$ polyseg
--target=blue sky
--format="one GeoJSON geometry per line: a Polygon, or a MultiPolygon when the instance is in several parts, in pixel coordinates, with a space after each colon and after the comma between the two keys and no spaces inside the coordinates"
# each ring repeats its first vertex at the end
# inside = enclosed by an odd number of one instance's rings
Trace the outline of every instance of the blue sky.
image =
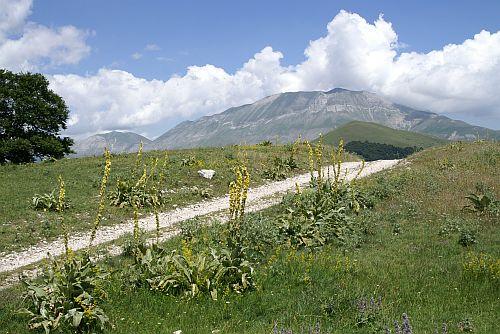
{"type": "Polygon", "coordinates": [[[0,0],[0,66],[15,71],[37,71],[47,75],[53,89],[65,98],[72,112],[66,134],[77,138],[104,131],[130,130],[152,137],[158,136],[181,121],[219,112],[233,106],[251,102],[275,93],[302,90],[326,90],[336,87],[371,91],[399,103],[500,130],[500,40],[500,1],[433,1],[180,1],[80,0],[0,0]]]}
{"type": "MultiPolygon", "coordinates": [[[[95,35],[89,38],[88,42],[93,48],[92,55],[77,65],[64,68],[64,72],[79,73],[95,72],[102,67],[125,69],[138,76],[150,79],[167,79],[174,73],[183,74],[188,66],[211,64],[225,68],[229,72],[234,72],[247,60],[265,46],[270,45],[284,53],[283,64],[295,64],[304,60],[304,49],[308,42],[324,35],[326,24],[342,9],[359,14],[371,23],[382,13],[398,33],[400,41],[408,45],[403,51],[429,52],[451,43],[460,43],[484,29],[492,32],[500,30],[500,1],[481,1],[480,5],[475,1],[289,1],[230,1],[226,0],[208,1],[174,1],[88,0],[82,1],[44,0],[35,1],[31,20],[50,26],[74,25],[79,28],[95,31],[95,35]],[[147,53],[143,48],[148,44],[157,44],[162,50],[147,53]],[[143,55],[139,60],[132,59],[131,55],[137,52],[143,55]]],[[[60,68],[50,71],[56,73],[62,72],[60,68]]]]}

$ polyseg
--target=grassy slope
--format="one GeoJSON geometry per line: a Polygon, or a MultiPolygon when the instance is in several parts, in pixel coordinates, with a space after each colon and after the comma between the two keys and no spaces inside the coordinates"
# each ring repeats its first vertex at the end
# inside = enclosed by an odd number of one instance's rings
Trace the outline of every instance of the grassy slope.
{"type": "MultiPolygon", "coordinates": [[[[65,220],[73,232],[89,229],[97,207],[97,195],[104,163],[103,158],[89,157],[90,158],[65,159],[51,163],[45,163],[21,165],[0,165],[0,252],[12,250],[54,238],[60,234],[60,228],[56,222],[57,215],[52,212],[36,211],[30,207],[31,199],[35,194],[47,193],[56,188],[58,175],[62,175],[66,184],[66,193],[71,205],[70,209],[65,212],[65,220]]],[[[168,196],[168,202],[163,209],[167,210],[179,205],[184,205],[204,200],[201,196],[190,189],[195,186],[201,189],[210,189],[213,196],[219,196],[227,193],[228,184],[233,174],[232,169],[238,155],[238,148],[230,146],[223,148],[194,149],[169,151],[170,161],[167,173],[167,189],[175,191],[168,196]],[[201,168],[216,170],[216,176],[210,181],[197,176],[197,171],[201,168]],[[192,166],[182,166],[181,160],[189,157],[195,157],[199,164],[192,166]]],[[[286,156],[290,154],[285,146],[262,147],[257,145],[244,148],[248,155],[249,169],[252,174],[251,187],[265,182],[261,176],[261,171],[272,165],[273,158],[277,156],[286,156]]],[[[110,180],[108,191],[114,189],[117,179],[130,176],[136,158],[134,154],[113,155],[110,180]]],[[[106,209],[104,225],[116,224],[131,217],[131,209],[119,209],[111,207],[106,209]]],[[[298,155],[299,169],[294,172],[305,172],[306,167],[307,153],[305,149],[300,149],[298,155]]],[[[164,152],[156,151],[144,153],[145,160],[154,157],[163,158],[164,152]]]]}
{"type": "MultiPolygon", "coordinates": [[[[215,302],[205,298],[187,301],[160,295],[145,289],[134,292],[124,291],[118,279],[111,279],[109,300],[105,307],[116,324],[116,333],[169,333],[181,329],[186,333],[208,333],[216,329],[223,333],[271,333],[274,320],[295,331],[319,322],[327,333],[372,333],[369,328],[356,326],[358,312],[354,306],[357,298],[382,296],[383,303],[382,311],[377,317],[382,323],[391,325],[404,311],[409,315],[415,333],[434,333],[434,327],[446,322],[450,333],[461,333],[457,324],[468,318],[474,325],[476,333],[499,333],[498,316],[500,297],[498,281],[463,276],[462,264],[468,252],[482,252],[500,259],[500,238],[498,217],[480,216],[462,211],[467,193],[474,191],[476,184],[482,183],[500,197],[499,171],[500,144],[471,143],[460,146],[449,146],[425,150],[411,158],[411,163],[362,182],[389,196],[358,218],[367,221],[368,241],[356,249],[342,249],[333,245],[311,254],[283,248],[273,251],[264,263],[258,266],[256,277],[259,289],[241,295],[229,295],[215,302]],[[457,227],[477,230],[477,244],[467,249],[459,245],[457,227]]],[[[18,288],[0,293],[0,327],[8,333],[26,333],[22,317],[12,315],[12,311],[19,307],[18,288]]],[[[280,209],[279,205],[266,211],[264,215],[273,218],[280,209]]]]}
{"type": "Polygon", "coordinates": [[[365,141],[388,144],[399,147],[407,147],[415,146],[424,148],[438,145],[446,143],[446,140],[414,132],[393,129],[379,124],[367,122],[355,121],[346,124],[325,134],[323,138],[325,144],[338,145],[339,140],[343,139],[345,144],[351,141],[365,141]]]}

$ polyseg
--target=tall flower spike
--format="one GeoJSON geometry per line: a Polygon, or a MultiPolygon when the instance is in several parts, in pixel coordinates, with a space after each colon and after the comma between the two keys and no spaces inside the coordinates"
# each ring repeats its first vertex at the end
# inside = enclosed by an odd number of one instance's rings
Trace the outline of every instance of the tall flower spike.
{"type": "Polygon", "coordinates": [[[104,172],[103,176],[101,180],[101,184],[99,194],[98,208],[95,220],[94,221],[90,239],[89,243],[89,247],[92,246],[94,240],[96,236],[96,233],[99,227],[102,220],[102,215],[104,210],[105,204],[107,184],[110,173],[111,167],[111,155],[108,149],[106,147],[104,152],[105,160],[105,165],[104,172]]]}
{"type": "Polygon", "coordinates": [[[313,150],[310,143],[307,141],[306,140],[306,145],[308,149],[308,157],[309,169],[311,178],[311,182],[314,181],[314,170],[315,168],[313,156],[313,150]]]}
{"type": "Polygon", "coordinates": [[[69,251],[69,236],[66,224],[65,225],[64,217],[62,214],[63,209],[64,211],[65,199],[65,184],[63,179],[61,175],[60,174],[58,179],[59,183],[59,196],[58,201],[57,210],[59,213],[61,221],[61,226],[63,233],[65,252],[67,255],[69,251]]]}

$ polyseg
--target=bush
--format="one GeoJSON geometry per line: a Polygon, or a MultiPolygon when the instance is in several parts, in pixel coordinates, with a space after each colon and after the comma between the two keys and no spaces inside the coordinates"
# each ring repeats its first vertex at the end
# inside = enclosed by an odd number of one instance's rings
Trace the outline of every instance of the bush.
{"type": "Polygon", "coordinates": [[[465,247],[468,247],[476,243],[476,234],[473,230],[466,228],[462,229],[461,229],[458,241],[459,244],[465,247]]]}
{"type": "Polygon", "coordinates": [[[99,305],[106,296],[103,285],[108,274],[91,261],[88,254],[80,256],[71,253],[61,260],[53,260],[46,270],[44,281],[40,284],[23,282],[27,289],[22,297],[27,307],[18,311],[32,318],[28,322],[29,329],[36,329],[43,328],[47,334],[59,329],[72,329],[80,333],[91,333],[102,332],[106,327],[110,327],[109,319],[99,305]]]}
{"type": "Polygon", "coordinates": [[[284,238],[287,244],[300,247],[314,247],[321,246],[334,240],[344,244],[356,238],[358,230],[356,223],[351,214],[358,213],[360,209],[366,207],[366,204],[358,193],[348,184],[344,183],[340,186],[335,186],[328,180],[321,184],[319,188],[305,190],[303,192],[294,194],[285,198],[282,204],[285,208],[285,213],[279,217],[279,228],[281,236],[284,238]]]}
{"type": "Polygon", "coordinates": [[[257,145],[265,147],[269,147],[273,145],[271,141],[270,140],[266,140],[264,141],[263,141],[257,144],[257,145]]]}
{"type": "MultiPolygon", "coordinates": [[[[49,193],[46,193],[41,195],[37,194],[33,197],[31,202],[32,206],[35,210],[52,211],[58,211],[58,198],[55,189],[49,193]]],[[[62,206],[62,210],[69,208],[69,202],[65,201],[62,206]]]]}
{"type": "Polygon", "coordinates": [[[135,286],[146,286],[150,289],[172,295],[190,298],[205,294],[216,300],[221,293],[227,291],[234,291],[240,293],[255,286],[252,277],[253,269],[248,262],[232,258],[230,250],[222,249],[218,252],[212,248],[208,254],[200,253],[192,255],[190,251],[185,249],[182,255],[175,251],[168,253],[155,246],[137,255],[135,263],[124,273],[124,277],[135,286]]]}
{"type": "Polygon", "coordinates": [[[471,203],[463,208],[466,211],[473,212],[479,214],[491,214],[496,216],[500,216],[500,201],[496,199],[494,194],[492,192],[486,191],[480,187],[476,187],[478,192],[479,193],[471,193],[464,197],[471,203]]]}
{"type": "Polygon", "coordinates": [[[161,191],[164,185],[165,177],[165,172],[169,159],[166,151],[161,166],[158,166],[159,162],[158,158],[154,159],[148,164],[143,161],[142,154],[142,142],[137,153],[135,167],[130,178],[126,178],[122,180],[118,180],[116,186],[115,190],[111,191],[109,196],[112,205],[120,207],[130,206],[135,208],[152,207],[156,214],[159,206],[163,204],[163,192],[161,191]],[[139,174],[140,170],[143,172],[139,174]]]}
{"type": "Polygon", "coordinates": [[[398,147],[393,145],[380,143],[376,143],[365,141],[366,142],[356,141],[351,141],[345,145],[345,150],[357,154],[361,156],[368,161],[378,160],[399,159],[404,158],[423,149],[419,147],[398,147]]]}
{"type": "Polygon", "coordinates": [[[161,202],[161,193],[147,188],[146,185],[135,182],[131,180],[118,180],[116,185],[115,190],[111,191],[109,197],[111,201],[111,205],[121,207],[121,208],[127,206],[133,207],[135,204],[139,207],[152,207],[155,201],[161,202]]]}
{"type": "Polygon", "coordinates": [[[262,177],[266,179],[275,180],[283,180],[287,178],[290,172],[298,168],[298,166],[292,154],[287,158],[276,157],[274,158],[271,166],[265,169],[262,173],[262,177]]]}

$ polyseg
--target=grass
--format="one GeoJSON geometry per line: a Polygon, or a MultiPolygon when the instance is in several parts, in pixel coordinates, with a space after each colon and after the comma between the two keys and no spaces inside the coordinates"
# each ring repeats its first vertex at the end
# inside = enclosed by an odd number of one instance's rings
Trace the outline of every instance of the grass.
{"type": "MultiPolygon", "coordinates": [[[[46,240],[51,240],[59,236],[61,231],[56,218],[58,213],[34,210],[30,203],[35,194],[49,193],[57,187],[57,178],[61,174],[66,184],[67,198],[70,202],[70,208],[64,211],[65,222],[72,232],[89,230],[97,204],[98,189],[104,162],[103,157],[87,157],[89,158],[66,159],[54,162],[20,165],[0,165],[0,183],[2,187],[0,199],[0,252],[16,250],[46,240]]],[[[169,192],[168,201],[161,209],[166,210],[204,200],[203,194],[218,196],[226,194],[239,151],[244,150],[248,156],[248,166],[252,176],[252,187],[262,184],[266,181],[262,176],[264,170],[271,166],[274,158],[290,155],[288,146],[274,146],[264,147],[256,145],[240,149],[235,146],[169,151],[169,164],[167,174],[166,188],[169,192]],[[216,170],[216,175],[211,181],[198,176],[197,171],[202,168],[216,170]],[[182,160],[192,158],[194,164],[190,166],[182,166],[182,160]]],[[[108,190],[114,189],[117,181],[131,175],[131,170],[136,158],[135,154],[120,154],[112,156],[111,177],[108,190]]],[[[130,208],[122,209],[107,207],[102,225],[111,225],[130,219],[132,212],[130,208]]],[[[298,166],[290,175],[307,171],[307,149],[300,149],[296,155],[298,166]]],[[[143,153],[146,160],[156,157],[163,158],[165,152],[159,151],[143,153]]],[[[141,214],[149,214],[148,209],[144,209],[141,214]]]]}
{"type": "MultiPolygon", "coordinates": [[[[434,333],[435,328],[447,323],[449,333],[463,333],[460,327],[466,320],[473,324],[475,333],[500,333],[498,326],[498,311],[500,307],[500,282],[498,277],[471,277],[464,272],[463,265],[470,253],[483,253],[499,261],[500,257],[499,217],[492,214],[465,213],[462,209],[468,203],[465,196],[479,186],[500,198],[499,170],[500,148],[499,143],[471,143],[450,145],[425,150],[410,157],[410,163],[368,178],[360,183],[377,198],[374,210],[366,210],[357,217],[365,225],[364,242],[355,247],[343,247],[332,244],[315,251],[291,249],[283,246],[271,247],[256,267],[257,289],[243,294],[228,294],[214,301],[207,297],[185,300],[159,294],[146,289],[130,290],[123,285],[116,274],[109,280],[109,297],[104,307],[116,327],[115,333],[171,333],[179,329],[186,333],[272,333],[275,320],[279,327],[293,329],[294,333],[319,323],[324,333],[382,333],[385,325],[391,326],[394,320],[400,320],[403,313],[408,314],[415,333],[434,333]],[[365,322],[356,306],[360,300],[380,297],[383,305],[365,322]],[[463,247],[458,242],[460,231],[466,229],[475,230],[477,243],[469,247],[463,247]]],[[[0,327],[7,333],[27,333],[25,319],[13,313],[20,305],[20,286],[0,292],[0,327]]],[[[250,221],[276,224],[276,218],[284,208],[279,205],[249,217],[250,221]]],[[[125,267],[130,260],[122,256],[108,260],[109,267],[117,269],[125,267]]],[[[180,244],[180,237],[167,242],[166,247],[178,248],[180,244]]]]}
{"type": "Polygon", "coordinates": [[[414,132],[393,129],[376,123],[356,121],[352,121],[344,125],[325,134],[323,139],[325,144],[328,144],[336,146],[341,138],[347,143],[352,141],[356,141],[388,144],[398,147],[413,147],[413,146],[425,148],[433,146],[440,145],[447,143],[449,141],[435,137],[414,132]]]}

